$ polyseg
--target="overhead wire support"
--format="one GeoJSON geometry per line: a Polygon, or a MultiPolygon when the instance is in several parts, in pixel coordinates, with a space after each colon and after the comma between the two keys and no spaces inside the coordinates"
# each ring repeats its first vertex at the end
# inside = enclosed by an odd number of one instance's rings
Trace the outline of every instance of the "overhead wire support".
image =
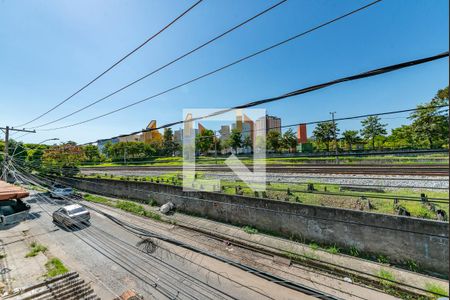
{"type": "Polygon", "coordinates": [[[53,128],[40,129],[46,131],[50,130],[54,130],[66,128],[78,125],[92,121],[112,114],[123,110],[149,100],[155,98],[172,91],[204,78],[212,75],[261,54],[285,44],[299,38],[311,33],[321,28],[336,22],[352,15],[370,7],[382,1],[383,0],[377,0],[375,1],[339,16],[309,29],[265,48],[234,61],[228,64],[211,71],[175,86],[166,90],[145,98],[132,103],[109,112],[92,118],[87,120],[64,126],[53,128]]]}
{"type": "Polygon", "coordinates": [[[33,119],[25,123],[15,126],[17,127],[21,127],[29,124],[41,118],[54,110],[78,94],[92,84],[125,60],[144,46],[171,26],[184,16],[204,0],[198,0],[186,10],[184,11],[174,19],[157,32],[151,36],[131,51],[117,61],[93,79],[69,96],[45,112],[41,114],[33,119]]]}
{"type": "Polygon", "coordinates": [[[279,6],[288,0],[282,0],[266,9],[238,24],[200,45],[176,58],[139,78],[114,91],[103,97],[75,111],[54,120],[32,127],[36,129],[52,124],[67,118],[87,109],[113,96],[147,78],[155,74],[173,64],[194,53],[219,39],[225,36],[248,23],[265,14],[279,6]]]}

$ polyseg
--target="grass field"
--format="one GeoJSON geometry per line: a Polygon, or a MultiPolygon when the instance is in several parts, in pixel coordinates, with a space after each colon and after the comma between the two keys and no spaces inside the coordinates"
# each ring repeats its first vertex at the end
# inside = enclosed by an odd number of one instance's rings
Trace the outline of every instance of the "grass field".
{"type": "MultiPolygon", "coordinates": [[[[389,214],[397,214],[394,205],[394,198],[399,198],[398,204],[404,207],[412,216],[421,218],[432,219],[437,219],[436,214],[419,201],[400,200],[403,198],[412,198],[419,200],[421,193],[425,193],[430,200],[434,198],[444,202],[449,196],[448,191],[437,191],[429,190],[425,191],[402,188],[387,189],[382,192],[362,192],[340,191],[340,185],[308,182],[314,184],[314,192],[307,192],[307,183],[272,183],[266,187],[266,192],[257,194],[242,182],[236,181],[221,180],[221,192],[229,194],[234,194],[239,193],[247,196],[263,198],[314,205],[369,211],[373,212],[389,214]],[[361,196],[367,197],[373,207],[369,210],[365,205],[368,200],[361,200],[361,196]]],[[[116,180],[138,181],[142,181],[176,185],[182,185],[182,179],[180,173],[173,172],[157,176],[123,176],[103,175],[99,174],[95,175],[83,175],[83,178],[100,178],[116,180]]],[[[444,203],[436,203],[436,209],[442,209],[449,215],[449,205],[444,203]]],[[[205,175],[200,172],[196,175],[198,179],[204,179],[205,175]]],[[[88,199],[97,203],[97,199],[88,199]]]]}
{"type": "MultiPolygon", "coordinates": [[[[345,164],[377,163],[382,164],[445,164],[449,162],[449,158],[448,155],[438,154],[428,154],[430,155],[406,156],[396,156],[392,155],[378,156],[368,156],[364,157],[356,156],[350,156],[340,157],[340,163],[345,164]]],[[[325,163],[329,163],[331,164],[335,162],[335,157],[274,157],[272,158],[267,158],[264,160],[266,164],[285,164],[289,165],[294,164],[325,163]]],[[[161,157],[146,161],[128,162],[126,165],[133,166],[179,166],[183,165],[183,157],[161,157]]],[[[223,165],[226,158],[220,157],[217,160],[213,157],[199,157],[195,160],[197,164],[216,164],[223,165]]],[[[121,166],[125,165],[123,162],[104,162],[106,163],[92,164],[86,164],[80,167],[102,167],[121,166]]],[[[254,160],[243,156],[240,160],[245,164],[253,164],[254,160]]]]}

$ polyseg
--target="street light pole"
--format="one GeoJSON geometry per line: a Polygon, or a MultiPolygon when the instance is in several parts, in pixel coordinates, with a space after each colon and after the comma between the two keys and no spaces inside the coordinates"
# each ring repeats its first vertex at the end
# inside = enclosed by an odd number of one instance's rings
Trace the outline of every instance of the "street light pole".
{"type": "Polygon", "coordinates": [[[338,150],[337,137],[337,132],[336,134],[337,129],[334,116],[336,112],[330,112],[331,116],[332,116],[333,130],[334,139],[335,149],[335,160],[336,164],[339,164],[338,150]]]}

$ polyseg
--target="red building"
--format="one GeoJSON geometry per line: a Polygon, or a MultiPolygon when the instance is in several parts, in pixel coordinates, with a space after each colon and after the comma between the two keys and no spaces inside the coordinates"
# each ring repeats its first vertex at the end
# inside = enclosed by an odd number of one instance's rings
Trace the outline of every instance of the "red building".
{"type": "Polygon", "coordinates": [[[297,140],[299,144],[303,144],[307,143],[307,129],[306,124],[299,124],[297,128],[297,140]]]}

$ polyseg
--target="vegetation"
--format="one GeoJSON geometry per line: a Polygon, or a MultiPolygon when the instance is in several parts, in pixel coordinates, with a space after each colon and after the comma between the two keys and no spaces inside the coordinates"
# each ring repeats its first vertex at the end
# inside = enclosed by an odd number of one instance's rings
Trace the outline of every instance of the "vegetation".
{"type": "Polygon", "coordinates": [[[60,259],[56,258],[53,258],[49,260],[48,261],[45,265],[45,266],[47,270],[46,277],[50,278],[53,277],[64,274],[68,272],[69,272],[68,268],[64,265],[60,259]]]}
{"type": "Polygon", "coordinates": [[[250,226],[246,226],[242,227],[242,230],[247,233],[250,234],[257,234],[258,232],[258,230],[257,229],[250,226]]]}
{"type": "Polygon", "coordinates": [[[381,278],[380,283],[385,286],[390,286],[394,285],[394,282],[391,281],[395,281],[395,276],[390,272],[384,269],[380,269],[380,270],[377,275],[381,278]]]}
{"type": "Polygon", "coordinates": [[[31,250],[25,256],[26,258],[31,257],[37,256],[39,253],[40,252],[44,253],[47,251],[47,247],[37,243],[38,242],[33,241],[30,245],[31,250]]]}
{"type": "Polygon", "coordinates": [[[333,245],[329,247],[325,250],[328,252],[332,254],[338,254],[340,251],[341,250],[337,247],[335,246],[337,245],[333,245]]]}
{"type": "Polygon", "coordinates": [[[441,296],[447,296],[447,298],[449,294],[447,290],[441,286],[437,284],[433,283],[426,283],[425,287],[428,292],[430,292],[431,296],[435,299],[439,298],[441,296]]]}
{"type": "Polygon", "coordinates": [[[84,194],[83,197],[86,200],[92,202],[103,204],[108,204],[111,202],[108,199],[103,197],[89,194],[84,194]]]}

